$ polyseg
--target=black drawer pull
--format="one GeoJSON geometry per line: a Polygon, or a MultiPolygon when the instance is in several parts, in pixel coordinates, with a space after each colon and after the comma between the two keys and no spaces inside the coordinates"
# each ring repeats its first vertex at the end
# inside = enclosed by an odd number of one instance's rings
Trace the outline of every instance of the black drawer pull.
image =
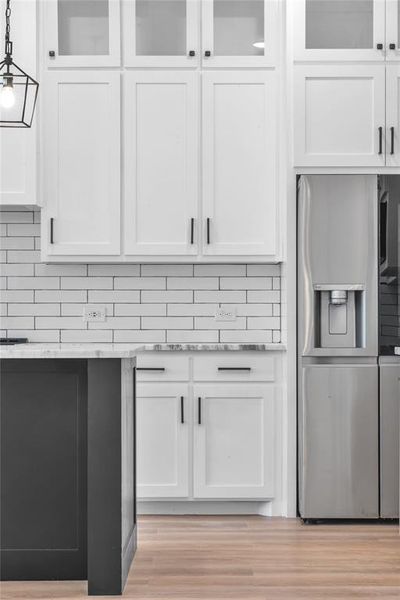
{"type": "Polygon", "coordinates": [[[180,398],[180,402],[181,420],[181,424],[184,424],[184,398],[182,395],[180,398]]]}
{"type": "Polygon", "coordinates": [[[379,143],[378,154],[381,155],[382,153],[382,142],[383,128],[381,127],[378,128],[379,136],[379,143]]]}
{"type": "Polygon", "coordinates": [[[389,45],[389,49],[391,50],[395,50],[396,48],[396,44],[394,43],[390,43],[389,45]]]}
{"type": "Polygon", "coordinates": [[[391,147],[390,154],[393,155],[394,153],[394,127],[390,127],[391,137],[391,147]]]}
{"type": "Polygon", "coordinates": [[[201,401],[201,397],[198,397],[198,424],[201,425],[202,423],[202,412],[201,401]]]}
{"type": "Polygon", "coordinates": [[[377,46],[376,46],[378,50],[383,50],[383,44],[381,43],[377,43],[377,46]]]}
{"type": "Polygon", "coordinates": [[[54,244],[54,219],[52,216],[50,219],[50,244],[54,244]]]}
{"type": "Polygon", "coordinates": [[[246,371],[250,372],[251,371],[251,367],[218,367],[218,371],[246,371]]]}
{"type": "Polygon", "coordinates": [[[137,371],[143,371],[147,372],[156,371],[165,372],[166,369],[162,367],[145,367],[141,368],[139,367],[138,366],[137,371]]]}
{"type": "Polygon", "coordinates": [[[207,244],[210,244],[210,218],[207,218],[206,224],[207,228],[207,244]]]}
{"type": "Polygon", "coordinates": [[[192,57],[196,56],[195,55],[195,51],[194,50],[190,50],[189,52],[189,56],[192,57]]]}
{"type": "Polygon", "coordinates": [[[205,52],[205,57],[210,57],[211,55],[211,51],[207,50],[205,52]]]}

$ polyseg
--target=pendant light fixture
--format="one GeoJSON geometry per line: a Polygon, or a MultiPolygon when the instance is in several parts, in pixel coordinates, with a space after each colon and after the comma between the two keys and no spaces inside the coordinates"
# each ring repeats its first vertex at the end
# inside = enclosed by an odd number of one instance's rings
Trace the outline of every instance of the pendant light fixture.
{"type": "Polygon", "coordinates": [[[12,57],[13,49],[13,44],[10,40],[10,19],[11,13],[10,0],[7,0],[5,15],[6,19],[5,40],[5,55],[4,59],[0,64],[0,127],[8,127],[29,128],[32,124],[36,103],[39,85],[35,80],[15,64],[12,57]]]}

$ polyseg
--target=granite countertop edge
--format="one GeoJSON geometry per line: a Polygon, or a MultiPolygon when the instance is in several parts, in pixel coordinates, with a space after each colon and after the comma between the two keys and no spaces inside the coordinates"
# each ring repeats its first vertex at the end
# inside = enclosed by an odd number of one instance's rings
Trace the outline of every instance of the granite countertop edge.
{"type": "Polygon", "coordinates": [[[280,343],[258,344],[126,344],[68,343],[57,344],[51,343],[28,343],[24,344],[6,345],[0,346],[0,359],[15,358],[133,358],[144,352],[156,352],[169,351],[173,352],[224,351],[259,351],[263,352],[278,351],[286,351],[286,346],[280,343]]]}

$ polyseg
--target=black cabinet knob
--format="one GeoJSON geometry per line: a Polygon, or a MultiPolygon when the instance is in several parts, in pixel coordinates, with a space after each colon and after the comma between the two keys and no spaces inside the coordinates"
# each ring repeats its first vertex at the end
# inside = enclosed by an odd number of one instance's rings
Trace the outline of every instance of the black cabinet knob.
{"type": "Polygon", "coordinates": [[[376,47],[377,47],[378,50],[382,50],[383,49],[383,45],[382,43],[378,43],[376,47]]]}
{"type": "Polygon", "coordinates": [[[50,50],[49,53],[49,57],[54,58],[55,56],[55,52],[54,50],[50,50]]]}
{"type": "Polygon", "coordinates": [[[207,50],[205,52],[205,57],[210,57],[211,55],[211,51],[207,50]]]}
{"type": "Polygon", "coordinates": [[[189,56],[192,57],[196,56],[195,55],[195,51],[194,50],[190,50],[189,52],[189,56]]]}
{"type": "Polygon", "coordinates": [[[396,48],[396,44],[394,43],[390,43],[389,45],[389,49],[391,50],[395,50],[396,48]]]}

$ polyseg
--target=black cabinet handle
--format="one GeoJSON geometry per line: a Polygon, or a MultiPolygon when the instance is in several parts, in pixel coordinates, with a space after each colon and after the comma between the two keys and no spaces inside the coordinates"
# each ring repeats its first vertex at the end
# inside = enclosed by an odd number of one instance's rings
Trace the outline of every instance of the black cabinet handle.
{"type": "Polygon", "coordinates": [[[191,218],[191,227],[190,240],[190,244],[193,245],[194,243],[194,218],[191,218]]]}
{"type": "Polygon", "coordinates": [[[251,367],[218,367],[218,371],[246,371],[250,372],[251,371],[251,367]]]}
{"type": "Polygon", "coordinates": [[[206,222],[207,234],[207,244],[210,244],[210,218],[207,218],[206,222]]]}
{"type": "Polygon", "coordinates": [[[391,139],[391,145],[390,154],[393,155],[394,153],[394,127],[390,127],[391,139]]]}
{"type": "Polygon", "coordinates": [[[189,56],[192,57],[194,57],[196,53],[195,52],[194,50],[190,50],[189,52],[189,56]]]}
{"type": "Polygon", "coordinates": [[[137,371],[142,371],[149,372],[156,371],[165,372],[166,369],[162,367],[152,367],[144,368],[146,367],[140,368],[138,366],[137,371]]]}
{"type": "Polygon", "coordinates": [[[390,43],[389,45],[389,49],[391,50],[395,50],[396,48],[396,44],[394,43],[390,43]]]}
{"type": "Polygon", "coordinates": [[[205,54],[205,57],[209,57],[211,56],[211,52],[212,51],[206,50],[204,54],[205,54]]]}
{"type": "Polygon", "coordinates": [[[50,219],[50,244],[54,244],[54,219],[52,216],[50,219]]]}
{"type": "Polygon", "coordinates": [[[54,50],[50,50],[49,52],[49,56],[50,58],[54,58],[55,56],[55,52],[54,50]]]}
{"type": "Polygon", "coordinates": [[[383,50],[383,44],[381,43],[377,43],[376,47],[378,51],[379,50],[383,50]]]}
{"type": "Polygon", "coordinates": [[[379,136],[379,145],[378,154],[381,155],[382,153],[382,142],[383,128],[381,127],[378,128],[379,136]]]}
{"type": "Polygon", "coordinates": [[[202,423],[202,414],[201,397],[198,397],[198,424],[201,425],[202,423]]]}
{"type": "Polygon", "coordinates": [[[181,420],[181,424],[184,424],[184,398],[182,395],[180,398],[180,402],[181,420]]]}

